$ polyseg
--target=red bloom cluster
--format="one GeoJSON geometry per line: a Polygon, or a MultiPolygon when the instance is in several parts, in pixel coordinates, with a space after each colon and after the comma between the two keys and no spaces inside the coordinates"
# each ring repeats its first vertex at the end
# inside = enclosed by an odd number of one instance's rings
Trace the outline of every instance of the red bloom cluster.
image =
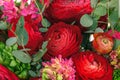
{"type": "Polygon", "coordinates": [[[79,30],[78,26],[75,26],[63,23],[64,22],[61,22],[57,23],[51,26],[45,36],[45,40],[49,40],[49,42],[47,48],[48,50],[46,54],[45,55],[46,57],[45,58],[47,59],[54,56],[62,55],[63,58],[69,57],[79,51],[81,40],[82,42],[82,37],[80,29],[79,30]]]}
{"type": "Polygon", "coordinates": [[[82,79],[83,80],[112,80],[112,74],[113,70],[110,65],[104,57],[99,55],[95,53],[90,51],[85,51],[87,52],[82,52],[74,56],[73,59],[75,66],[76,66],[76,70],[79,75],[82,79]]]}
{"type": "Polygon", "coordinates": [[[79,18],[80,20],[80,17],[84,14],[91,13],[92,9],[90,5],[90,0],[53,0],[49,7],[47,9],[45,13],[45,16],[52,22],[64,21],[65,22],[70,22],[74,21],[74,20],[79,18]]]}

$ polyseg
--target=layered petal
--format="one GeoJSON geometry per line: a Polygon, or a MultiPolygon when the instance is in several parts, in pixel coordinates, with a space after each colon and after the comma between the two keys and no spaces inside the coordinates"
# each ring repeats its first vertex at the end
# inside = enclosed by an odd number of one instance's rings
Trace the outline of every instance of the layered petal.
{"type": "Polygon", "coordinates": [[[78,51],[79,51],[80,44],[82,40],[82,37],[80,29],[79,30],[78,26],[75,26],[63,23],[64,22],[60,22],[58,23],[54,23],[56,24],[52,25],[48,31],[45,36],[45,40],[49,40],[47,48],[48,50],[46,54],[44,55],[52,57],[60,55],[62,55],[64,59],[65,58],[68,57],[74,54],[78,51]]]}
{"type": "Polygon", "coordinates": [[[105,80],[109,79],[107,80],[112,80],[112,74],[113,70],[110,65],[105,58],[95,53],[90,51],[85,51],[87,52],[82,52],[74,56],[73,59],[74,63],[76,67],[76,70],[79,75],[82,79],[83,80],[105,80]]]}

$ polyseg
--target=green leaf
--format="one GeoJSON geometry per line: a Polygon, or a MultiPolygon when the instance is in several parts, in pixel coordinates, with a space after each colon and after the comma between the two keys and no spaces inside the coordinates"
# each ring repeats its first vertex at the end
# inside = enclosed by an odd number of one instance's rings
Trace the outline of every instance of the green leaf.
{"type": "Polygon", "coordinates": [[[95,33],[104,32],[103,29],[102,29],[99,27],[95,29],[95,33]]]}
{"type": "Polygon", "coordinates": [[[38,8],[42,10],[43,6],[40,2],[40,0],[36,0],[36,4],[38,8]]]}
{"type": "Polygon", "coordinates": [[[11,46],[15,44],[17,42],[17,38],[15,37],[11,37],[6,40],[6,44],[7,46],[11,46]]]}
{"type": "Polygon", "coordinates": [[[40,28],[40,32],[47,32],[49,30],[46,28],[40,28]]]}
{"type": "Polygon", "coordinates": [[[114,45],[113,49],[116,49],[120,44],[120,40],[119,39],[115,39],[114,41],[114,45]]]}
{"type": "Polygon", "coordinates": [[[106,15],[107,12],[105,7],[101,6],[97,6],[99,7],[95,8],[94,13],[96,15],[102,16],[106,15]]]}
{"type": "Polygon", "coordinates": [[[112,12],[109,17],[109,20],[112,26],[114,26],[117,22],[119,20],[118,15],[118,11],[112,11],[112,12]]]}
{"type": "Polygon", "coordinates": [[[35,77],[37,75],[34,71],[30,70],[29,71],[30,76],[35,77]]]}
{"type": "Polygon", "coordinates": [[[47,49],[46,47],[43,51],[42,49],[38,51],[38,53],[33,56],[33,61],[36,62],[40,60],[47,51],[47,49]]]}
{"type": "Polygon", "coordinates": [[[118,0],[112,0],[108,2],[109,6],[109,8],[114,8],[116,10],[120,9],[119,7],[120,1],[118,0]]]}
{"type": "Polygon", "coordinates": [[[24,18],[25,17],[21,16],[17,24],[16,30],[15,33],[17,34],[18,38],[17,43],[20,45],[26,45],[28,41],[28,34],[24,27],[24,18]]]}
{"type": "Polygon", "coordinates": [[[42,47],[42,49],[45,49],[47,47],[48,43],[48,41],[44,41],[46,42],[43,42],[42,47]]]}
{"type": "Polygon", "coordinates": [[[91,0],[91,7],[94,8],[95,8],[98,2],[98,0],[91,0]]]}
{"type": "Polygon", "coordinates": [[[91,30],[95,30],[97,28],[98,24],[99,23],[95,20],[93,20],[93,25],[87,29],[91,30]]]}
{"type": "Polygon", "coordinates": [[[84,27],[88,27],[92,26],[93,22],[93,19],[91,18],[92,17],[87,14],[86,14],[82,16],[80,20],[80,22],[84,27]]]}
{"type": "Polygon", "coordinates": [[[42,26],[45,27],[49,27],[51,25],[49,21],[45,18],[43,18],[42,21],[42,26]]]}
{"type": "Polygon", "coordinates": [[[26,54],[26,53],[19,50],[15,50],[17,51],[13,51],[12,54],[19,60],[24,63],[30,63],[31,62],[31,58],[30,55],[26,54]]]}
{"type": "Polygon", "coordinates": [[[0,21],[0,30],[6,30],[7,28],[7,23],[2,21],[0,21]]]}

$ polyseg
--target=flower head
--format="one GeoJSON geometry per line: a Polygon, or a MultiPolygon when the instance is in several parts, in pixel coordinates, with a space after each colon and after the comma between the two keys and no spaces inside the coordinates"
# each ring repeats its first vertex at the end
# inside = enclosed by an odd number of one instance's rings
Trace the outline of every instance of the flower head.
{"type": "Polygon", "coordinates": [[[63,22],[58,22],[60,23],[56,23],[51,26],[45,36],[45,40],[49,40],[47,47],[48,51],[47,50],[47,54],[45,54],[45,59],[50,59],[50,58],[55,56],[62,55],[63,58],[69,57],[74,54],[78,52],[80,47],[79,47],[82,41],[82,38],[81,31],[78,26],[72,25],[67,24],[63,22]]]}
{"type": "Polygon", "coordinates": [[[112,76],[113,70],[109,63],[107,61],[104,57],[97,54],[91,51],[84,51],[86,52],[81,52],[73,57],[73,59],[76,69],[76,74],[77,72],[82,79],[83,80],[105,80],[109,79],[107,80],[112,80],[112,76]]]}
{"type": "Polygon", "coordinates": [[[18,9],[15,5],[14,1],[12,0],[8,0],[10,1],[4,1],[3,6],[4,7],[3,10],[3,16],[1,17],[7,17],[7,20],[8,22],[12,19],[17,17],[19,15],[17,13],[18,9]]]}
{"type": "Polygon", "coordinates": [[[23,6],[25,7],[21,10],[20,14],[24,16],[31,15],[33,15],[30,17],[34,18],[38,17],[37,16],[38,9],[37,8],[34,3],[35,2],[31,2],[28,6],[23,6]]]}
{"type": "Polygon", "coordinates": [[[62,56],[59,55],[58,59],[56,56],[56,58],[52,58],[51,61],[52,62],[43,62],[43,64],[44,68],[41,70],[42,76],[42,78],[44,78],[52,80],[57,80],[55,79],[60,80],[75,80],[75,72],[72,60],[71,59],[67,60],[68,59],[63,59],[62,56]]]}

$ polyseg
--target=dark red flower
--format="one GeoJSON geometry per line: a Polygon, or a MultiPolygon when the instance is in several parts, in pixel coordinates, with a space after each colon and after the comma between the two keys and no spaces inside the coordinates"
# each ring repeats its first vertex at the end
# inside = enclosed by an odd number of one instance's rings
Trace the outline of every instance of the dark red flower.
{"type": "MultiPolygon", "coordinates": [[[[25,45],[25,49],[26,48],[32,49],[30,50],[30,54],[32,54],[36,53],[39,49],[40,45],[41,46],[43,39],[43,38],[40,32],[39,33],[39,29],[38,25],[41,20],[41,17],[36,18],[38,19],[33,20],[28,16],[26,17],[25,18],[25,22],[24,27],[26,30],[28,34],[28,39],[29,37],[27,45],[25,45]]],[[[19,19],[15,20],[14,20],[12,28],[12,29],[14,32],[16,28],[16,24],[18,20],[19,19]]],[[[14,36],[13,32],[9,31],[8,32],[9,37],[13,37],[14,36]]]]}
{"type": "Polygon", "coordinates": [[[84,14],[91,13],[92,9],[90,5],[90,0],[53,0],[49,7],[47,8],[45,12],[45,16],[52,22],[64,21],[65,22],[72,22],[77,19],[79,18],[80,20],[80,17],[84,14]]]}
{"type": "Polygon", "coordinates": [[[114,42],[112,36],[111,36],[106,33],[95,33],[94,35],[94,39],[92,43],[93,47],[98,53],[103,54],[109,53],[112,49],[113,47],[114,42]]]}
{"type": "Polygon", "coordinates": [[[0,80],[19,80],[17,76],[12,72],[8,69],[2,65],[0,63],[0,80]]]}
{"type": "Polygon", "coordinates": [[[78,26],[71,25],[63,23],[64,22],[58,22],[60,23],[56,23],[50,27],[48,31],[45,36],[45,40],[49,40],[47,48],[48,50],[46,54],[44,55],[47,56],[46,59],[48,59],[48,57],[50,58],[55,56],[62,55],[63,59],[64,58],[68,57],[74,54],[79,51],[80,44],[82,40],[82,37],[80,29],[79,30],[78,26]]]}
{"type": "Polygon", "coordinates": [[[99,55],[95,53],[90,51],[85,51],[87,52],[82,52],[78,54],[73,57],[73,61],[76,67],[76,72],[80,74],[79,75],[82,79],[83,80],[112,80],[113,69],[112,68],[108,62],[107,63],[107,59],[106,59],[102,56],[99,55]]]}

